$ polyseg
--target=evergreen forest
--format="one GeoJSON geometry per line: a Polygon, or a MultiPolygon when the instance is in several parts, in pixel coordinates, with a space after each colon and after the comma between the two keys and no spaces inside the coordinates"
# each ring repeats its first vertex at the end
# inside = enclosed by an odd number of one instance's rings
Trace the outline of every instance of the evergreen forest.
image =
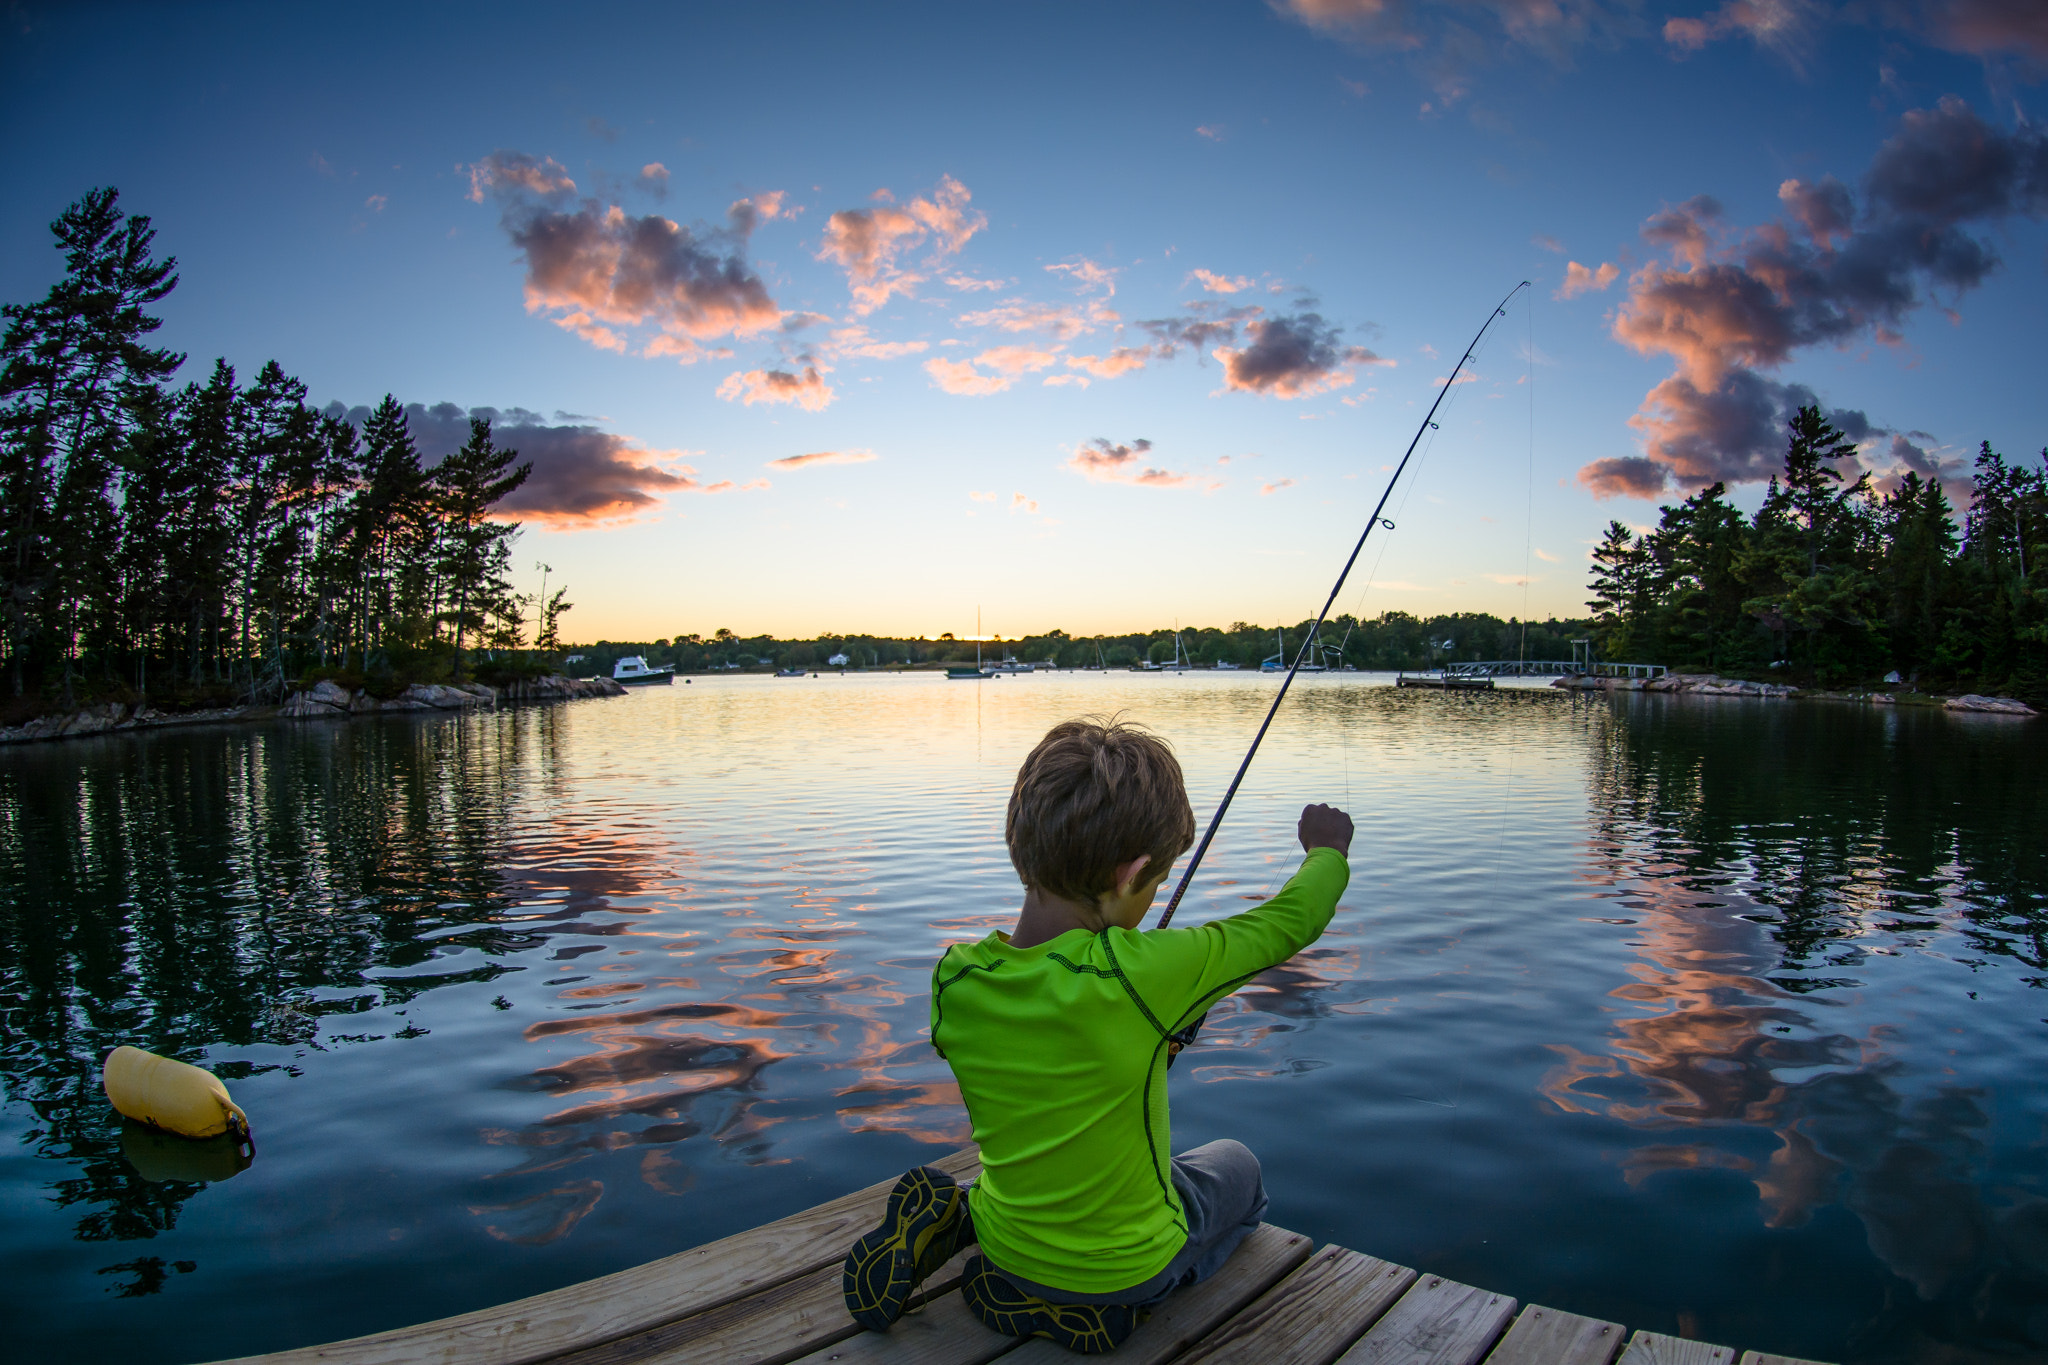
{"type": "MultiPolygon", "coordinates": [[[[176,260],[155,258],[149,218],[122,212],[115,189],[97,189],[72,205],[51,225],[66,271],[40,302],[5,305],[0,377],[0,656],[10,719],[97,699],[147,699],[167,708],[281,698],[291,683],[314,669],[361,677],[373,686],[474,672],[474,652],[522,646],[531,600],[510,587],[510,551],[519,527],[489,513],[529,472],[476,421],[463,447],[425,468],[398,401],[388,395],[360,428],[307,406],[305,385],[271,361],[246,383],[222,360],[205,379],[171,385],[186,357],[149,343],[162,321],[151,312],[177,286],[176,260]]],[[[561,591],[539,605],[539,645],[549,646],[568,603],[561,591]]]]}
{"type": "Polygon", "coordinates": [[[1942,482],[1909,471],[1887,492],[1855,468],[1856,445],[1812,406],[1791,418],[1783,472],[1772,479],[1754,519],[1732,505],[1719,482],[1661,511],[1657,527],[1641,534],[1614,520],[1593,555],[1593,633],[1603,657],[1822,686],[1875,682],[1891,672],[1922,690],[1995,692],[2037,702],[2048,700],[2048,453],[2036,469],[2011,463],[1984,442],[1959,517],[1942,482]]]}

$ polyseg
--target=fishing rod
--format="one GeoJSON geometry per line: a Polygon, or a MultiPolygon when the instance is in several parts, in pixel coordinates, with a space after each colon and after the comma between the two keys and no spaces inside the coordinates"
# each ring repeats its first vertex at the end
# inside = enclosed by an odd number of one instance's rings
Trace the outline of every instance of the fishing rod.
{"type": "Polygon", "coordinates": [[[1250,746],[1162,914],[1157,928],[1167,927],[1188,888],[1299,669],[1314,646],[1322,626],[1374,528],[1380,526],[1393,531],[1395,523],[1382,517],[1386,504],[1424,434],[1437,426],[1434,418],[1442,402],[1495,320],[1505,315],[1506,306],[1531,282],[1525,280],[1516,286],[1491,313],[1448,376],[1390,480],[1282,682],[1250,746]]]}

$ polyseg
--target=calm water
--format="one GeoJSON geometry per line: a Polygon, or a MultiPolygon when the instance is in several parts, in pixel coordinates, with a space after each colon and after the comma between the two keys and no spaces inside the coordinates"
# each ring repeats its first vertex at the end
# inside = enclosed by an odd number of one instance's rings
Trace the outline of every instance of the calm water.
{"type": "MultiPolygon", "coordinates": [[[[1116,674],[952,683],[928,677],[723,680],[498,714],[129,735],[0,751],[0,1297],[20,1357],[178,1363],[310,1343],[463,1311],[621,1268],[745,1228],[894,1173],[967,1138],[957,1091],[925,1041],[927,972],[942,944],[1007,924],[1019,896],[1000,841],[1007,786],[1027,747],[1057,718],[1121,707],[1175,741],[1204,819],[1273,687],[1261,676],[1116,674]],[[252,1117],[260,1150],[248,1170],[125,1130],[97,1087],[98,1059],[128,1041],[216,1069],[252,1117]]],[[[1764,1350],[1837,1361],[2048,1359],[2047,722],[1723,699],[1399,692],[1372,678],[1316,678],[1291,701],[1182,914],[1193,923],[1270,895],[1292,868],[1298,805],[1333,799],[1358,816],[1352,887],[1325,940],[1223,1006],[1173,1078],[1177,1146],[1235,1135],[1265,1159],[1276,1223],[1555,1307],[1764,1350]]]]}

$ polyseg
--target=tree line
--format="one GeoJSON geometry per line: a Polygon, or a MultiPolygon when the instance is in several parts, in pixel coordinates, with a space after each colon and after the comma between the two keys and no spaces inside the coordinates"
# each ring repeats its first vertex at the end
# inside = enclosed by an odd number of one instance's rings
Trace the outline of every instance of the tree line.
{"type": "Polygon", "coordinates": [[[1867,473],[1846,479],[1856,445],[1812,406],[1790,419],[1785,469],[1772,479],[1754,519],[1731,504],[1719,482],[1661,511],[1657,527],[1642,533],[1612,521],[1592,559],[1593,633],[1604,656],[1749,676],[1781,676],[1824,685],[1876,680],[1891,671],[1927,690],[1998,691],[2036,701],[2048,693],[2048,449],[2039,470],[2009,463],[1986,442],[1979,449],[1961,522],[1941,482],[1910,471],[1889,491],[1880,491],[1867,473]]]}
{"type": "MultiPolygon", "coordinates": [[[[388,395],[360,428],[307,406],[305,386],[271,360],[245,385],[223,359],[205,380],[171,386],[186,357],[148,343],[162,322],[152,311],[178,284],[175,258],[155,258],[150,219],[121,211],[115,189],[92,190],[51,224],[65,273],[40,302],[5,305],[0,355],[0,661],[16,710],[118,693],[173,702],[232,697],[274,700],[309,667],[359,674],[371,681],[464,671],[466,651],[520,647],[532,598],[512,590],[509,559],[518,524],[491,519],[488,509],[525,480],[530,468],[493,442],[489,422],[473,421],[467,443],[428,468],[397,400],[388,395]]],[[[552,643],[568,601],[560,590],[540,605],[540,645],[552,643]]]]}
{"type": "MultiPolygon", "coordinates": [[[[1490,659],[1570,659],[1574,640],[1586,637],[1587,621],[1552,620],[1525,623],[1481,613],[1452,613],[1425,618],[1389,611],[1376,618],[1333,617],[1318,631],[1310,658],[1327,666],[1373,670],[1424,669],[1450,661],[1490,659]]],[[[848,669],[972,664],[977,658],[977,643],[947,634],[934,638],[825,633],[813,639],[746,636],[722,627],[710,634],[684,633],[647,642],[604,642],[580,647],[567,666],[571,672],[608,672],[617,658],[636,654],[686,672],[831,667],[830,660],[844,655],[848,669]]],[[[980,657],[989,663],[1008,658],[1072,669],[1170,663],[1176,656],[1200,668],[1222,663],[1254,669],[1273,656],[1290,662],[1311,633],[1312,619],[1281,628],[1237,621],[1226,627],[1157,628],[1130,633],[1075,636],[1061,630],[981,643],[980,657]]]]}

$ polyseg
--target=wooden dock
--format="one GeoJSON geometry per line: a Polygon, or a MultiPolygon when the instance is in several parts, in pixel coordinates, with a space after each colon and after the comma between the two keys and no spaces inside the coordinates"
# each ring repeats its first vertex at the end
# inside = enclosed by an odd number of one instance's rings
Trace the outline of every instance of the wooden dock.
{"type": "MultiPolygon", "coordinates": [[[[973,1318],[957,1291],[965,1250],[925,1284],[911,1309],[888,1334],[862,1332],[849,1320],[841,1298],[841,1261],[853,1240],[879,1222],[892,1179],[761,1227],[632,1269],[469,1314],[334,1343],[242,1359],[226,1365],[757,1365],[1050,1365],[1082,1359],[1044,1340],[1023,1341],[992,1333],[973,1318]]],[[[1593,1365],[1811,1365],[1776,1357],[1660,1335],[1533,1305],[1397,1265],[1331,1244],[1318,1249],[1300,1234],[1263,1224],[1212,1280],[1171,1298],[1107,1360],[1138,1365],[1593,1365]]],[[[934,1163],[963,1181],[979,1170],[978,1153],[969,1148],[934,1163]]]]}
{"type": "Polygon", "coordinates": [[[1417,676],[1399,675],[1396,681],[1397,688],[1425,688],[1447,690],[1494,690],[1496,682],[1490,677],[1465,677],[1453,675],[1435,676],[1417,676]]]}

